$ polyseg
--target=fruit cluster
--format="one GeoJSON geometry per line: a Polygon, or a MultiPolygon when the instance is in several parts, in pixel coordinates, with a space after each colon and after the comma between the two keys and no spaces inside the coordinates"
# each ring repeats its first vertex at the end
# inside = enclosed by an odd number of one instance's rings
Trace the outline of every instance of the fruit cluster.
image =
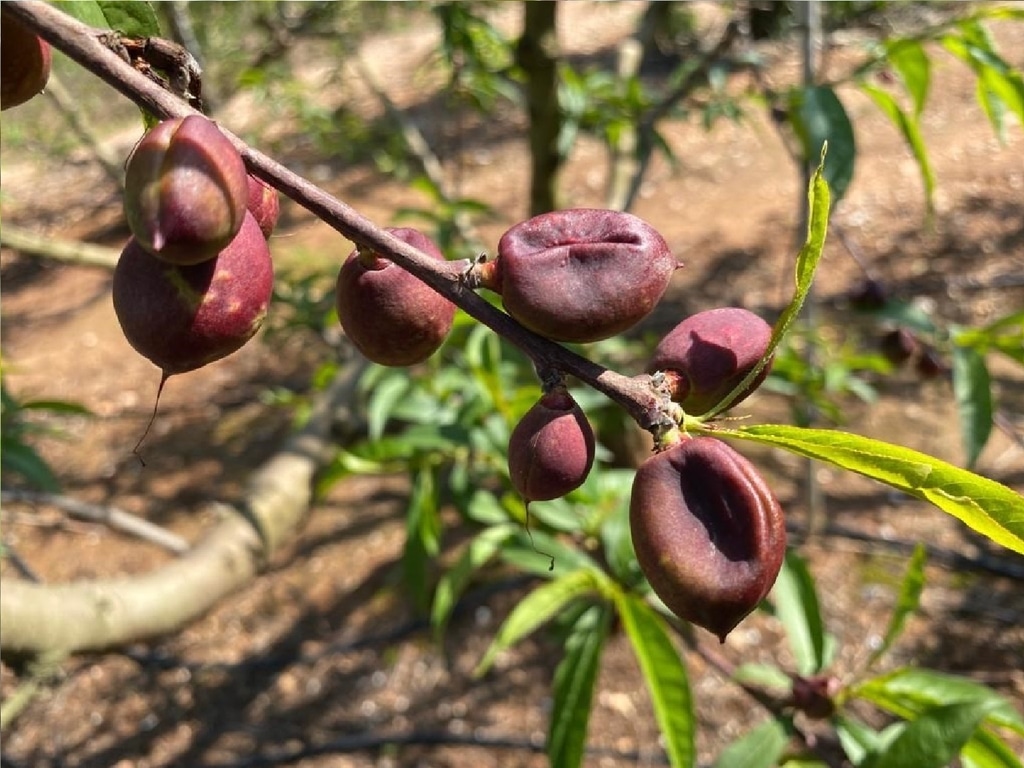
{"type": "MultiPolygon", "coordinates": [[[[274,274],[267,242],[278,215],[276,191],[249,175],[236,148],[211,120],[197,115],[162,121],[144,136],[127,161],[124,209],[132,235],[119,260],[113,280],[113,304],[128,342],[168,376],[195,369],[239,349],[256,331],[266,315],[274,274]]],[[[631,530],[638,561],[655,592],[672,612],[723,637],[769,592],[785,553],[785,529],[780,505],[754,466],[720,439],[683,435],[648,459],[636,473],[630,507],[631,530]]],[[[541,215],[511,227],[500,239],[495,260],[474,265],[476,285],[498,293],[508,314],[537,334],[556,341],[588,344],[624,332],[648,315],[662,297],[678,264],[665,240],[649,224],[628,213],[575,208],[541,215]]],[[[334,290],[338,319],[348,338],[369,360],[388,366],[410,366],[426,360],[443,344],[453,325],[455,304],[374,249],[358,246],[341,265],[334,290]]],[[[653,383],[690,415],[715,414],[745,399],[767,376],[771,326],[746,309],[728,307],[701,312],[683,320],[657,346],[647,368],[653,383]]],[[[583,484],[594,463],[595,437],[585,415],[560,380],[550,385],[511,432],[508,459],[511,482],[526,503],[563,497],[583,484]]],[[[395,228],[389,234],[434,259],[445,260],[435,243],[415,229],[395,228]]]]}
{"type": "MultiPolygon", "coordinates": [[[[682,437],[647,460],[636,474],[630,508],[631,531],[639,563],[653,589],[671,611],[723,638],[767,595],[780,570],[787,542],[781,505],[753,464],[716,437],[682,437]]],[[[660,300],[678,264],[664,239],[647,223],[628,213],[574,208],[540,215],[512,227],[500,239],[495,260],[475,265],[477,283],[499,294],[506,312],[527,328],[554,341],[588,343],[620,334],[647,316],[660,300]]],[[[770,359],[762,365],[773,332],[770,324],[743,308],[727,307],[697,313],[678,324],[656,347],[646,370],[687,413],[698,415],[734,406],[755,390],[769,373],[770,359]]],[[[445,299],[379,254],[356,248],[342,266],[336,285],[337,314],[349,338],[369,359],[384,365],[408,365],[425,360],[442,345],[452,325],[454,307],[445,299]]],[[[527,503],[563,497],[583,484],[594,462],[595,436],[584,414],[562,382],[547,389],[510,433],[508,469],[513,487],[527,503]]],[[[443,258],[434,244],[413,229],[393,229],[390,233],[436,258],[443,258]]]]}
{"type": "Polygon", "coordinates": [[[248,174],[238,150],[213,122],[200,115],[161,121],[138,142],[126,164],[124,211],[132,236],[118,260],[113,279],[113,304],[120,325],[131,346],[161,369],[164,377],[196,369],[238,350],[257,332],[266,315],[273,287],[273,268],[267,240],[277,221],[279,206],[277,191],[248,174]]]}

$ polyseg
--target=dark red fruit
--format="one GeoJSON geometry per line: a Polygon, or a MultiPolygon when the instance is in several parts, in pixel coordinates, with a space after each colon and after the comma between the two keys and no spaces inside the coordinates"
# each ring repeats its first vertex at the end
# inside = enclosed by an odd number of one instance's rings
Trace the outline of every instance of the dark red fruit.
{"type": "MultiPolygon", "coordinates": [[[[674,401],[679,402],[687,413],[702,414],[713,408],[746,377],[767,351],[773,328],[757,315],[743,308],[725,307],[700,312],[685,319],[664,337],[657,347],[647,367],[648,373],[665,372],[674,401]]],[[[731,408],[750,395],[767,377],[772,363],[770,359],[753,382],[730,404],[731,408]]]]}
{"type": "Polygon", "coordinates": [[[269,238],[277,224],[280,212],[280,203],[278,190],[253,175],[249,175],[247,179],[248,192],[247,209],[255,218],[265,238],[269,238]]]}
{"type": "Polygon", "coordinates": [[[920,346],[916,336],[910,331],[904,328],[896,328],[883,335],[879,343],[882,355],[891,363],[896,366],[902,365],[917,353],[920,346]]]}
{"type": "Polygon", "coordinates": [[[608,338],[625,331],[647,315],[662,297],[675,270],[680,266],[663,238],[653,227],[632,214],[596,209],[569,209],[543,214],[512,227],[500,238],[492,288],[501,294],[505,310],[526,327],[552,340],[584,343],[608,338]]]}
{"type": "Polygon", "coordinates": [[[242,225],[248,198],[248,174],[237,150],[213,122],[201,115],[162,121],[146,134],[129,157],[126,168],[124,208],[129,227],[140,245],[161,259],[179,265],[197,264],[215,256],[232,241],[242,225]]]}
{"type": "Polygon", "coordinates": [[[114,272],[113,285],[114,308],[125,336],[133,348],[160,368],[166,376],[194,370],[236,351],[257,332],[265,317],[272,293],[273,269],[269,250],[254,218],[247,214],[237,236],[217,257],[195,265],[173,265],[154,257],[133,237],[124,249],[114,272]]]}
{"type": "Polygon", "coordinates": [[[948,372],[948,367],[938,351],[930,347],[924,347],[915,362],[915,369],[919,376],[925,379],[933,379],[938,378],[944,375],[948,372]]]}
{"type": "Polygon", "coordinates": [[[508,460],[511,480],[517,492],[526,502],[549,500],[564,496],[584,483],[592,467],[595,455],[595,438],[590,424],[574,399],[564,388],[556,388],[544,394],[516,425],[510,437],[508,460]]]}
{"type": "Polygon", "coordinates": [[[4,110],[23,104],[42,91],[49,79],[52,58],[50,46],[19,20],[3,12],[0,16],[0,110],[4,110]]]}
{"type": "Polygon", "coordinates": [[[635,475],[630,505],[631,532],[638,562],[655,593],[676,616],[711,630],[721,640],[767,596],[776,579],[785,555],[786,537],[783,513],[776,498],[755,466],[725,443],[713,437],[690,438],[646,460],[635,475]]]}
{"type": "MultiPolygon", "coordinates": [[[[417,278],[389,260],[374,253],[362,253],[357,249],[350,254],[340,270],[336,285],[336,305],[340,322],[348,338],[370,361],[389,366],[408,366],[424,361],[440,347],[450,330],[454,319],[455,306],[417,278]]],[[[396,228],[387,230],[398,238],[440,261],[445,259],[440,250],[427,236],[412,228],[396,228]]]]}

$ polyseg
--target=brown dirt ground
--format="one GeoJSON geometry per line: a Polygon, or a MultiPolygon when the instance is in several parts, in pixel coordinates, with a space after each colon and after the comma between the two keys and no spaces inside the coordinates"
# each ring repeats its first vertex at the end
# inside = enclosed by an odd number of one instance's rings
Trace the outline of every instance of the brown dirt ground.
{"type": "MultiPolygon", "coordinates": [[[[295,750],[314,750],[289,764],[303,766],[540,766],[556,650],[542,632],[503,655],[491,675],[476,681],[470,672],[522,587],[483,597],[457,616],[443,649],[436,648],[394,586],[403,533],[404,477],[350,479],[332,489],[297,538],[254,583],[175,636],[123,652],[73,658],[4,735],[3,758],[13,766],[157,767],[274,764],[295,750]],[[442,742],[385,747],[374,738],[416,731],[442,742]]],[[[307,342],[251,344],[237,355],[169,384],[141,468],[130,450],[148,416],[158,374],[121,338],[109,299],[110,274],[102,270],[46,263],[3,251],[3,357],[9,385],[20,397],[69,398],[87,405],[98,417],[61,421],[65,437],[41,444],[71,496],[136,512],[195,541],[210,523],[204,501],[238,499],[250,470],[273,452],[288,427],[288,414],[259,397],[270,383],[302,388],[323,349],[307,342]]],[[[926,299],[945,320],[977,324],[1024,305],[1024,132],[1013,125],[1003,146],[994,139],[974,99],[972,78],[964,68],[940,54],[923,128],[938,180],[936,220],[927,227],[916,168],[896,133],[858,93],[842,93],[857,128],[858,174],[836,216],[875,273],[899,296],[926,299]]],[[[684,313],[730,302],[771,312],[785,303],[800,183],[775,130],[753,112],[745,125],[718,125],[711,134],[689,122],[666,126],[681,168],[655,162],[635,210],[659,229],[687,262],[649,327],[663,329],[684,313]]],[[[862,478],[817,468],[831,529],[804,547],[840,645],[835,668],[841,677],[858,668],[883,631],[907,556],[895,543],[923,541],[941,551],[1021,569],[1022,559],[987,545],[935,508],[895,497],[862,478]],[[835,532],[836,526],[865,535],[863,540],[835,532]]],[[[990,684],[1018,703],[1024,698],[1024,596],[1020,581],[934,557],[921,607],[888,664],[915,663],[955,671],[990,684]]],[[[118,245],[124,237],[116,195],[88,159],[74,153],[57,160],[3,153],[3,219],[44,232],[118,245]]],[[[3,516],[4,541],[46,581],[148,571],[166,558],[154,548],[96,526],[66,520],[53,510],[8,507],[3,516]]],[[[591,723],[589,766],[649,765],[661,762],[658,732],[636,662],[624,637],[615,635],[604,654],[591,723]]],[[[879,402],[846,406],[847,428],[962,461],[949,383],[900,372],[879,382],[879,402]]],[[[524,213],[525,166],[522,121],[511,113],[462,148],[448,142],[446,158],[464,163],[462,194],[485,199],[503,214],[480,228],[488,243],[524,213]]],[[[387,62],[389,91],[436,139],[444,117],[425,103],[417,65],[435,46],[431,31],[421,28],[367,39],[364,53],[374,67],[387,62]]],[[[691,652],[688,658],[698,713],[701,763],[764,714],[691,652]]],[[[284,157],[372,218],[386,224],[398,206],[423,203],[416,193],[363,167],[330,168],[303,157],[284,157]]],[[[574,4],[562,44],[580,55],[605,50],[627,23],[637,4],[574,4]]],[[[288,206],[273,250],[336,259],[348,245],[302,211],[288,206]]],[[[825,323],[838,344],[844,330],[831,313],[862,273],[833,235],[816,288],[825,323]]],[[[720,651],[732,661],[789,661],[777,622],[755,614],[732,635],[720,651]]],[[[567,205],[601,205],[604,159],[599,144],[585,139],[563,175],[567,205]]],[[[783,453],[755,452],[798,530],[807,520],[802,463],[783,453]]],[[[1024,451],[998,430],[980,458],[979,471],[1024,490],[1024,451]]],[[[994,360],[996,396],[1019,430],[1024,426],[1024,379],[1020,370],[994,360]]],[[[750,403],[756,419],[786,420],[787,404],[775,395],[759,394],[750,403]]],[[[5,701],[24,679],[24,667],[5,658],[0,679],[5,701]]],[[[790,49],[767,50],[780,83],[796,71],[790,49]]],[[[995,30],[1005,51],[1024,51],[1024,30],[1020,24],[995,30]]],[[[835,71],[857,57],[860,41],[849,35],[829,60],[835,71]]],[[[254,112],[237,103],[219,117],[234,128],[254,112]]],[[[17,578],[5,559],[2,578],[17,578]]]]}

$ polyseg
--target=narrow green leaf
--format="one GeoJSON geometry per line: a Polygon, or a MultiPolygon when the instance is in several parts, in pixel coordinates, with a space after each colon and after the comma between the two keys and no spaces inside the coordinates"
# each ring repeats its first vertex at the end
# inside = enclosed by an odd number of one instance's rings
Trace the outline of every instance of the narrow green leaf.
{"type": "Polygon", "coordinates": [[[367,431],[369,439],[374,441],[378,440],[383,436],[385,428],[395,406],[405,398],[412,387],[412,383],[404,371],[400,371],[384,378],[375,385],[366,407],[367,431]]]}
{"type": "Polygon", "coordinates": [[[876,731],[858,720],[847,715],[840,715],[835,718],[834,723],[837,735],[844,752],[853,764],[859,766],[869,754],[877,752],[881,744],[880,734],[876,731]]]}
{"type": "Polygon", "coordinates": [[[777,616],[784,626],[798,669],[802,675],[816,674],[824,669],[827,663],[826,654],[826,633],[815,588],[814,580],[802,558],[791,550],[786,555],[782,568],[770,595],[777,616]]]}
{"type": "Polygon", "coordinates": [[[427,576],[427,567],[430,560],[438,554],[440,548],[441,522],[439,514],[436,484],[433,472],[429,467],[421,467],[416,475],[407,509],[406,538],[402,559],[404,582],[418,608],[425,611],[430,604],[427,576]]]}
{"type": "Polygon", "coordinates": [[[788,425],[758,425],[733,429],[715,429],[714,434],[721,437],[733,437],[781,447],[794,453],[823,461],[877,480],[933,504],[997,543],[1024,555],[1024,497],[1004,485],[926,454],[879,440],[836,430],[802,428],[788,425]]]}
{"type": "Polygon", "coordinates": [[[879,108],[890,120],[902,134],[916,161],[921,175],[927,205],[930,211],[933,203],[935,179],[917,117],[908,116],[899,106],[893,96],[888,92],[865,82],[859,87],[868,94],[879,108]]]}
{"type": "Polygon", "coordinates": [[[474,671],[476,677],[482,676],[489,670],[497,655],[540,627],[571,602],[599,591],[595,572],[590,570],[575,570],[558,579],[541,585],[528,594],[510,613],[474,671]]]}
{"type": "Polygon", "coordinates": [[[2,473],[6,477],[10,472],[21,476],[33,486],[44,491],[55,493],[60,491],[60,484],[47,462],[30,446],[18,440],[5,440],[0,441],[2,473]]]}
{"type": "Polygon", "coordinates": [[[754,381],[774,354],[777,348],[799,315],[812,286],[815,273],[822,256],[830,210],[830,191],[824,176],[824,164],[827,150],[823,146],[820,162],[809,183],[808,190],[809,209],[807,238],[796,259],[795,276],[795,291],[793,297],[776,322],[767,348],[761,360],[725,398],[701,418],[708,419],[728,408],[736,397],[754,381]]]}
{"type": "Polygon", "coordinates": [[[912,667],[905,667],[858,683],[847,691],[850,697],[864,699],[889,712],[906,719],[913,719],[931,707],[968,702],[988,702],[993,705],[988,712],[986,722],[991,725],[1007,728],[1024,736],[1024,719],[1007,700],[990,688],[965,678],[932,670],[912,667]]]}
{"type": "Polygon", "coordinates": [[[915,548],[907,567],[902,583],[897,603],[891,616],[881,645],[874,651],[868,661],[868,665],[872,664],[880,658],[892,645],[898,638],[904,627],[907,617],[917,609],[925,581],[924,570],[927,559],[927,550],[922,544],[918,544],[915,548]]]}
{"type": "Polygon", "coordinates": [[[887,57],[899,76],[913,101],[915,114],[919,116],[927,99],[930,83],[930,60],[924,47],[920,41],[912,39],[899,39],[886,45],[886,53],[887,57]]]}
{"type": "Polygon", "coordinates": [[[629,593],[617,593],[616,603],[623,626],[637,656],[652,702],[658,724],[665,742],[668,759],[672,768],[692,768],[695,764],[695,720],[686,667],[665,629],[664,619],[636,595],[629,593]]]}
{"type": "Polygon", "coordinates": [[[789,691],[792,686],[792,679],[777,666],[770,664],[762,664],[750,662],[737,666],[732,678],[739,683],[765,688],[789,691]]]}
{"type": "Polygon", "coordinates": [[[84,23],[100,29],[112,29],[133,37],[159,37],[161,33],[158,20],[150,3],[139,0],[58,0],[55,4],[59,9],[84,23]]]}
{"type": "Polygon", "coordinates": [[[966,465],[970,468],[974,466],[991,433],[993,422],[993,406],[990,376],[983,356],[973,349],[954,345],[952,352],[952,370],[953,390],[959,418],[961,435],[966,457],[966,465]]]}
{"type": "Polygon", "coordinates": [[[549,725],[547,752],[551,766],[574,768],[582,764],[586,746],[587,730],[591,709],[594,687],[598,674],[601,654],[614,614],[608,603],[590,607],[577,621],[566,643],[566,652],[555,671],[552,712],[549,725]]]}
{"type": "Polygon", "coordinates": [[[434,594],[431,616],[431,621],[437,640],[442,637],[452,612],[458,600],[476,572],[494,557],[499,548],[510,538],[518,532],[518,526],[507,523],[486,528],[473,539],[463,550],[455,564],[440,578],[434,594]]]}
{"type": "Polygon", "coordinates": [[[945,768],[958,753],[994,706],[988,701],[967,701],[933,707],[927,710],[905,727],[883,752],[877,754],[866,763],[870,768],[945,768]]]}
{"type": "Polygon", "coordinates": [[[1002,740],[984,727],[977,730],[961,751],[961,761],[964,768],[1024,768],[1021,758],[1002,740]]]}
{"type": "Polygon", "coordinates": [[[771,768],[777,764],[789,741],[791,734],[789,724],[773,718],[759,725],[726,747],[713,764],[713,768],[771,768]]]}
{"type": "Polygon", "coordinates": [[[804,155],[809,161],[820,153],[824,145],[828,144],[828,154],[824,166],[824,176],[836,200],[842,199],[853,177],[856,149],[853,128],[843,104],[830,86],[813,86],[792,91],[790,95],[790,119],[803,147],[804,155]]]}

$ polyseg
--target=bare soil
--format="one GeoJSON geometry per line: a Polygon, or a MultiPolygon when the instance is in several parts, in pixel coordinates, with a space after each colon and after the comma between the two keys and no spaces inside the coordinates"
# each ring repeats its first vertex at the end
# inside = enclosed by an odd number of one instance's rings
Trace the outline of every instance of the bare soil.
{"type": "MultiPolygon", "coordinates": [[[[319,502],[300,535],[254,583],[175,636],[140,646],[64,661],[4,736],[3,765],[162,768],[168,766],[540,766],[558,649],[542,631],[506,654],[482,680],[470,674],[501,621],[528,587],[518,580],[469,596],[440,648],[400,589],[405,477],[348,479],[319,502]]],[[[2,338],[6,383],[19,398],[70,399],[88,406],[96,416],[59,420],[62,433],[39,442],[71,497],[124,508],[196,541],[211,523],[206,501],[237,501],[253,468],[273,453],[290,426],[289,412],[262,397],[272,385],[304,389],[325,348],[305,337],[251,344],[231,358],[168,383],[141,465],[131,451],[149,416],[159,373],[122,338],[110,303],[109,271],[47,262],[3,250],[2,338]]],[[[983,323],[1024,305],[1024,131],[1013,124],[1000,145],[977,104],[970,71],[940,52],[923,127],[938,183],[934,219],[927,220],[917,168],[896,131],[861,94],[841,91],[858,133],[857,175],[834,219],[869,269],[896,297],[923,299],[948,323],[983,323]]],[[[1019,704],[1024,698],[1024,560],[988,543],[945,514],[856,476],[816,467],[828,526],[804,547],[839,648],[834,669],[842,680],[861,667],[885,628],[911,544],[923,542],[933,549],[922,605],[886,666],[913,663],[962,674],[991,685],[1019,704]]],[[[665,330],[686,313],[734,303],[770,313],[784,306],[789,293],[800,182],[779,133],[753,110],[742,124],[719,123],[710,133],[691,120],[665,127],[680,167],[655,161],[634,211],[661,231],[686,264],[646,329],[665,330]]],[[[4,149],[2,206],[4,222],[117,247],[125,238],[116,192],[84,154],[54,158],[4,149]]],[[[5,506],[3,540],[42,580],[56,582],[149,571],[171,557],[156,548],[95,525],[70,521],[54,509],[5,506]]],[[[902,371],[877,379],[878,401],[844,403],[844,428],[915,447],[956,463],[964,461],[950,381],[902,371]]],[[[628,641],[616,633],[603,658],[590,726],[591,766],[654,765],[663,761],[651,706],[628,641]]],[[[446,161],[462,163],[462,195],[486,199],[501,215],[479,227],[487,243],[526,214],[526,146],[523,119],[510,111],[496,124],[444,141],[446,161]]],[[[447,131],[443,104],[426,87],[421,63],[434,49],[437,34],[427,24],[366,39],[363,52],[372,67],[386,68],[389,93],[438,142],[447,131]]],[[[688,651],[702,764],[766,714],[688,651]]],[[[281,158],[384,225],[402,205],[425,205],[417,192],[375,173],[370,164],[334,168],[300,151],[281,158]]],[[[834,233],[815,290],[826,338],[837,347],[856,334],[842,300],[865,275],[834,233]]],[[[608,55],[639,5],[567,3],[562,44],[578,56],[608,55]]],[[[338,262],[350,245],[300,209],[287,205],[272,248],[281,261],[338,262]]],[[[742,624],[718,651],[729,661],[791,662],[778,622],[758,613],[742,624]]],[[[798,536],[808,525],[805,464],[784,453],[751,451],[772,481],[798,536]]],[[[565,205],[602,205],[606,161],[600,144],[584,139],[564,173],[565,205]]],[[[1024,448],[996,429],[977,470],[1024,491],[1024,448]]],[[[1024,374],[1006,361],[991,359],[997,402],[1018,434],[1024,429],[1024,374]]],[[[779,395],[760,393],[749,402],[754,419],[789,420],[789,403],[779,395]]],[[[797,71],[792,46],[767,47],[771,78],[785,84],[797,71]]],[[[0,680],[6,702],[29,677],[25,660],[4,658],[0,680]]],[[[835,74],[859,57],[863,40],[851,33],[829,56],[835,74]]],[[[1003,51],[1024,51],[1024,24],[994,27],[1003,51]]],[[[242,97],[217,116],[230,126],[258,120],[242,97]]],[[[365,93],[354,104],[372,117],[378,107],[365,93]]],[[[5,558],[2,579],[21,578],[5,558]]]]}

